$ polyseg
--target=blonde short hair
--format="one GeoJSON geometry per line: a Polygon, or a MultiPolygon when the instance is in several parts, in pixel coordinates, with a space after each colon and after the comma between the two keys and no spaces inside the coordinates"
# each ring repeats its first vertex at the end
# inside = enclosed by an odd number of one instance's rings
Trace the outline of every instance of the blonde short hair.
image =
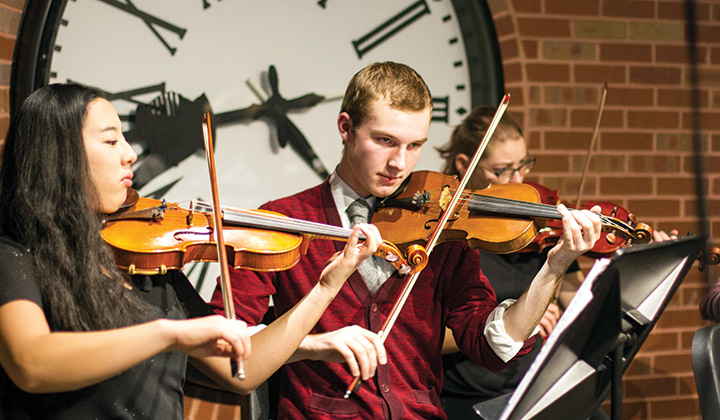
{"type": "Polygon", "coordinates": [[[353,125],[353,130],[360,126],[364,121],[369,109],[370,103],[378,99],[386,99],[392,107],[405,111],[417,112],[432,108],[432,97],[428,87],[420,75],[412,68],[403,64],[392,62],[381,62],[368,65],[353,76],[346,90],[340,113],[345,112],[349,115],[353,125]]]}

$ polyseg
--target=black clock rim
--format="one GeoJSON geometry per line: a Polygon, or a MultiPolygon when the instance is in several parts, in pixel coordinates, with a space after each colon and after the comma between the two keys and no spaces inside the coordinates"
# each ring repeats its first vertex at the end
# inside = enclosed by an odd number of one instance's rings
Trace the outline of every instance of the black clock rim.
{"type": "Polygon", "coordinates": [[[14,115],[14,112],[33,91],[49,83],[48,65],[52,54],[52,48],[67,0],[28,0],[25,5],[19,27],[11,69],[10,88],[10,116],[14,115]]]}
{"type": "MultiPolygon", "coordinates": [[[[14,115],[14,112],[33,91],[49,83],[49,65],[52,57],[55,38],[67,0],[28,0],[25,5],[18,33],[11,70],[10,91],[10,116],[14,115]]],[[[505,92],[502,59],[492,14],[486,0],[452,0],[464,42],[470,83],[471,103],[473,107],[481,105],[498,105],[505,92]]]]}
{"type": "Polygon", "coordinates": [[[452,0],[463,38],[471,87],[471,103],[473,107],[484,105],[498,106],[505,93],[504,78],[501,54],[493,17],[486,0],[452,0]]]}

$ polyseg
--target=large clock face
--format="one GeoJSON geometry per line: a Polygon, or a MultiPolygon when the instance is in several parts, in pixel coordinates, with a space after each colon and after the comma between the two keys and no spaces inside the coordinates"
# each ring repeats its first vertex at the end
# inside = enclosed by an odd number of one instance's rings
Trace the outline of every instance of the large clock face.
{"type": "Polygon", "coordinates": [[[268,200],[288,195],[319,183],[324,171],[332,171],[339,161],[343,147],[335,125],[343,92],[353,74],[370,62],[390,60],[409,64],[421,74],[433,93],[435,108],[427,145],[417,169],[439,170],[442,166],[435,148],[447,142],[451,132],[473,105],[496,104],[502,93],[502,78],[494,33],[485,0],[320,1],[160,0],[28,0],[19,37],[13,71],[14,105],[33,89],[48,83],[73,81],[103,89],[125,122],[126,135],[140,156],[135,168],[139,193],[179,201],[210,197],[206,162],[202,153],[201,114],[209,106],[214,114],[216,164],[221,202],[237,207],[255,208],[268,200]],[[31,83],[22,83],[26,71],[36,73],[31,83]],[[33,49],[30,35],[35,31],[40,39],[33,49]]]}
{"type": "MultiPolygon", "coordinates": [[[[417,169],[440,169],[439,157],[432,147],[442,145],[473,104],[470,69],[458,14],[450,1],[314,1],[120,0],[79,0],[66,2],[46,67],[47,83],[73,81],[98,87],[111,94],[113,104],[122,116],[128,116],[127,130],[134,129],[132,120],[139,103],[147,104],[164,94],[191,108],[189,102],[206,102],[217,115],[259,104],[272,94],[267,77],[271,64],[276,69],[278,94],[289,100],[311,93],[323,96],[323,100],[283,112],[299,130],[318,159],[313,167],[278,135],[277,121],[266,115],[245,115],[216,122],[215,141],[220,194],[224,202],[241,207],[255,207],[270,199],[290,194],[319,182],[320,166],[330,172],[340,159],[342,145],[335,124],[345,86],[354,73],[370,62],[388,60],[410,64],[422,75],[433,93],[436,107],[428,144],[417,169]]],[[[177,112],[177,120],[166,139],[156,129],[138,136],[130,135],[140,156],[137,166],[141,194],[161,190],[168,199],[208,197],[208,181],[204,157],[198,153],[201,105],[191,113],[177,112]],[[196,142],[186,147],[193,135],[196,142]],[[165,162],[156,166],[158,157],[165,162]]]]}

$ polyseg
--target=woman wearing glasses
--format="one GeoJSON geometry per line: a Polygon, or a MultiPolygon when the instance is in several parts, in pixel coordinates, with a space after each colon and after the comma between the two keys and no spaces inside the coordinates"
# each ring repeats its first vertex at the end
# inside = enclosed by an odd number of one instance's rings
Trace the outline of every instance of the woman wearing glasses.
{"type": "MultiPolygon", "coordinates": [[[[472,406],[479,402],[513,392],[539,351],[543,341],[538,339],[532,352],[500,372],[492,372],[483,368],[457,350],[452,333],[446,331],[443,349],[445,378],[441,397],[444,410],[450,419],[477,419],[472,406]]],[[[526,143],[521,128],[506,114],[498,125],[480,161],[469,181],[467,188],[475,190],[483,189],[491,184],[521,183],[533,167],[536,159],[528,154],[526,143]]],[[[480,250],[483,272],[488,278],[495,291],[498,301],[519,297],[530,284],[547,261],[549,246],[541,253],[492,254],[480,250]]],[[[446,160],[444,172],[451,175],[463,176],[496,111],[493,107],[476,107],[454,131],[449,142],[438,150],[446,160]]],[[[561,314],[561,308],[565,307],[573,297],[584,277],[578,263],[574,262],[567,271],[560,286],[557,303],[550,304],[540,324],[540,335],[545,339],[555,326],[561,314]]],[[[599,409],[594,418],[602,419],[608,417],[599,409]]]]}

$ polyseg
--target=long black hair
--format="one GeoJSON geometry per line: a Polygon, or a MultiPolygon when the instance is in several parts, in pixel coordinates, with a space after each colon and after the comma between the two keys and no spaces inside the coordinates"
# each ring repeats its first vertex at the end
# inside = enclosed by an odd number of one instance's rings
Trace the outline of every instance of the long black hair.
{"type": "Polygon", "coordinates": [[[52,330],[78,331],[106,329],[137,323],[144,312],[143,304],[131,296],[122,275],[116,267],[110,251],[100,236],[100,220],[89,204],[97,201],[97,193],[90,179],[88,161],[82,136],[82,129],[89,102],[103,97],[102,92],[96,89],[74,84],[53,84],[40,89],[29,96],[12,118],[3,149],[0,183],[0,233],[27,248],[33,259],[46,313],[52,330]]]}

